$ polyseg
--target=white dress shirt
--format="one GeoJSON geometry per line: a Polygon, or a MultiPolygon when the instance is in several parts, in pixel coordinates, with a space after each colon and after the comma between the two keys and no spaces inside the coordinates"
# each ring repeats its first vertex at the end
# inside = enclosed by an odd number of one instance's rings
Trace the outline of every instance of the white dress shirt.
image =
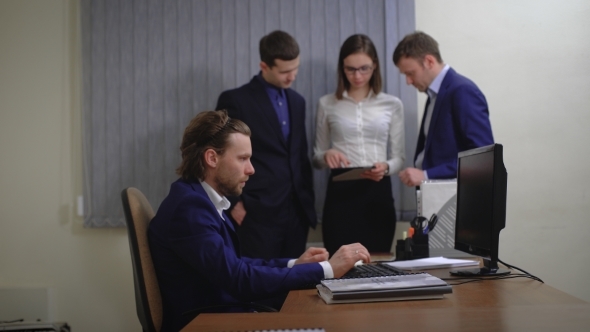
{"type": "MultiPolygon", "coordinates": [[[[439,90],[443,80],[451,66],[445,65],[439,74],[437,75],[428,88],[426,92],[430,100],[428,106],[425,110],[425,114],[422,116],[426,117],[424,120],[423,133],[425,137],[424,140],[426,142],[434,108],[439,90]]],[[[424,149],[416,156],[415,166],[419,169],[423,169],[422,165],[424,156],[424,149]]],[[[428,177],[427,171],[424,171],[424,176],[427,181],[428,177]]],[[[425,142],[424,147],[427,146],[425,142]]]]}
{"type": "MultiPolygon", "coordinates": [[[[204,181],[201,181],[200,183],[211,201],[215,207],[221,218],[225,220],[223,216],[223,210],[227,210],[230,206],[229,200],[224,196],[219,195],[214,188],[204,181]]],[[[327,279],[334,278],[333,269],[328,261],[319,262],[324,272],[324,277],[327,279]]],[[[290,268],[294,266],[296,259],[292,259],[288,261],[287,266],[290,268]]]]}
{"type": "Polygon", "coordinates": [[[219,195],[209,184],[202,180],[201,184],[203,187],[209,198],[214,205],[217,211],[221,218],[225,220],[223,216],[223,210],[228,210],[231,204],[228,199],[224,196],[219,195]]]}
{"type": "Polygon", "coordinates": [[[313,163],[315,167],[320,168],[327,167],[324,157],[327,150],[333,148],[343,153],[351,163],[348,167],[372,166],[377,162],[387,162],[389,166],[389,171],[388,175],[395,174],[402,169],[405,159],[404,117],[402,103],[398,98],[388,94],[382,93],[375,95],[371,89],[368,96],[359,102],[349,97],[346,90],[343,94],[343,98],[339,101],[334,94],[326,95],[319,99],[316,122],[316,138],[314,150],[313,163]],[[389,144],[389,151],[386,150],[389,144]]]}

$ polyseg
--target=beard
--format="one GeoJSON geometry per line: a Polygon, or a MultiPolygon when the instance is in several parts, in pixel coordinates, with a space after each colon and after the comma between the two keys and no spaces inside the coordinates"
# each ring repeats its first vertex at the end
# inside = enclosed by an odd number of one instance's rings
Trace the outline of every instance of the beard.
{"type": "Polygon", "coordinates": [[[215,182],[220,194],[224,196],[240,196],[242,192],[241,182],[247,181],[247,179],[243,181],[234,179],[230,177],[218,176],[220,177],[215,178],[215,182]]]}

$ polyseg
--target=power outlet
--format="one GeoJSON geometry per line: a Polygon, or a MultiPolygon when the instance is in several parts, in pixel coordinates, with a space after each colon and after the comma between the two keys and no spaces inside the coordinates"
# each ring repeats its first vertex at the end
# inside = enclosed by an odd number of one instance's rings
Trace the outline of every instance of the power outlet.
{"type": "Polygon", "coordinates": [[[77,198],[77,214],[79,217],[83,217],[84,215],[84,200],[82,195],[79,195],[77,198]]]}

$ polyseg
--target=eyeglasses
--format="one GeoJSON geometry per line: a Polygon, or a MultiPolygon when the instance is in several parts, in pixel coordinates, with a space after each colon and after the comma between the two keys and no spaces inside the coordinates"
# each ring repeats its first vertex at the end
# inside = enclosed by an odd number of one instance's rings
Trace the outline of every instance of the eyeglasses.
{"type": "Polygon", "coordinates": [[[346,66],[344,68],[344,72],[349,75],[354,75],[357,70],[361,75],[365,75],[370,74],[373,70],[374,69],[373,67],[369,65],[367,65],[357,68],[346,66]]]}

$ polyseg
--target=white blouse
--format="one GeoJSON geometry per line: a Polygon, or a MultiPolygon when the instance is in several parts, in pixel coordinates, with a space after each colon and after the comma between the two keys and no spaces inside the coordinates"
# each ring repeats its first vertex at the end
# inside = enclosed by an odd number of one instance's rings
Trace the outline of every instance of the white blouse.
{"type": "Polygon", "coordinates": [[[387,162],[389,166],[389,171],[388,175],[395,174],[402,169],[405,159],[404,114],[402,102],[396,97],[383,93],[376,95],[371,91],[368,96],[358,103],[353,99],[349,97],[346,90],[343,94],[343,99],[338,100],[334,94],[326,95],[319,99],[316,121],[316,136],[313,160],[314,167],[319,168],[328,167],[324,158],[325,153],[328,149],[333,148],[343,153],[351,163],[348,167],[372,166],[375,162],[387,162]],[[389,151],[386,150],[389,143],[389,151]]]}

